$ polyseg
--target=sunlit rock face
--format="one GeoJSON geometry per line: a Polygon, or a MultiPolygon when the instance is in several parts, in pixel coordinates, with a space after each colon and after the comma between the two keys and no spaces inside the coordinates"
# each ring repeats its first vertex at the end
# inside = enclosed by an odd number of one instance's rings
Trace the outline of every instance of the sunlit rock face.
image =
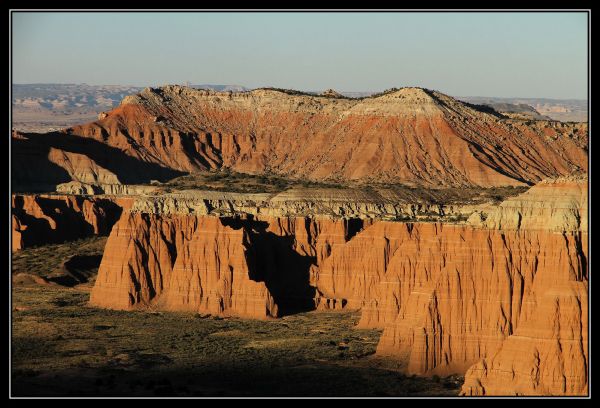
{"type": "Polygon", "coordinates": [[[587,393],[587,292],[588,288],[587,245],[587,178],[570,177],[541,183],[523,194],[473,214],[465,224],[388,222],[375,219],[345,219],[337,217],[215,216],[191,213],[188,206],[171,206],[168,214],[144,213],[149,199],[125,212],[111,232],[91,299],[93,305],[121,309],[146,308],[200,312],[258,318],[271,318],[298,311],[317,309],[361,309],[360,327],[381,327],[384,331],[376,353],[401,360],[407,372],[421,375],[466,373],[463,395],[543,394],[578,395],[587,393]]]}
{"type": "MultiPolygon", "coordinates": [[[[153,179],[161,180],[200,170],[227,168],[244,173],[269,173],[296,179],[399,183],[417,186],[483,186],[532,185],[546,178],[587,171],[588,125],[543,121],[526,121],[509,119],[494,111],[463,103],[438,92],[417,88],[405,88],[378,97],[359,99],[291,94],[275,90],[258,90],[240,93],[207,91],[175,86],[165,86],[126,97],[119,107],[102,115],[97,121],[45,135],[13,134],[13,178],[16,185],[31,189],[36,184],[53,187],[75,181],[85,186],[107,186],[107,192],[119,190],[114,185],[147,183],[153,179]]],[[[75,188],[70,184],[62,190],[75,188]]]]}

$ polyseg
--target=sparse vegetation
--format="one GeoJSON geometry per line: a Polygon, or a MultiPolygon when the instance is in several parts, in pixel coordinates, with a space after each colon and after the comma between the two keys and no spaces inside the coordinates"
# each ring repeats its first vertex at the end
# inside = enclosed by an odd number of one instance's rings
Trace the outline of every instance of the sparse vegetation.
{"type": "Polygon", "coordinates": [[[291,89],[278,88],[274,87],[264,87],[260,88],[256,88],[255,90],[263,90],[276,91],[284,93],[290,95],[296,95],[313,96],[317,96],[317,94],[304,91],[295,90],[291,89]]]}
{"type": "Polygon", "coordinates": [[[193,189],[245,193],[276,193],[295,188],[334,189],[351,189],[376,194],[382,190],[390,190],[401,196],[408,202],[433,204],[437,205],[462,204],[477,204],[491,201],[497,202],[524,192],[530,187],[500,187],[490,188],[468,187],[452,187],[432,188],[416,187],[399,184],[372,182],[367,183],[355,182],[318,181],[299,179],[286,178],[273,173],[251,174],[236,172],[225,168],[218,171],[199,172],[175,178],[162,185],[165,192],[193,189]]]}
{"type": "Polygon", "coordinates": [[[235,318],[218,319],[186,313],[160,313],[115,311],[86,307],[89,294],[81,290],[53,286],[13,288],[12,349],[12,395],[113,396],[333,396],[337,395],[356,396],[457,395],[461,382],[454,376],[436,383],[430,379],[403,375],[397,362],[375,357],[374,352],[381,332],[353,328],[358,319],[358,312],[310,312],[267,321],[247,320],[235,318]]]}
{"type": "Polygon", "coordinates": [[[246,193],[277,193],[294,187],[315,188],[344,188],[342,184],[330,182],[320,182],[303,179],[287,179],[272,173],[252,174],[240,173],[226,169],[220,171],[204,172],[194,173],[176,178],[166,183],[164,187],[173,190],[200,189],[207,190],[246,193]]]}
{"type": "MultiPolygon", "coordinates": [[[[188,313],[117,311],[88,307],[90,284],[70,288],[59,285],[12,285],[12,393],[16,396],[282,396],[326,396],[345,395],[349,396],[456,395],[462,383],[453,376],[439,382],[426,378],[402,375],[398,361],[373,356],[381,331],[354,329],[360,312],[308,312],[267,321],[249,320],[188,313]]],[[[13,254],[13,273],[23,271],[47,278],[67,259],[74,255],[84,256],[102,253],[106,237],[93,237],[61,244],[28,248],[13,254]]]]}
{"type": "Polygon", "coordinates": [[[63,243],[59,244],[52,244],[35,247],[26,248],[12,254],[12,274],[24,273],[31,274],[45,278],[49,277],[60,269],[63,262],[74,256],[89,257],[97,256],[101,257],[108,237],[100,236],[91,237],[63,243]]]}
{"type": "Polygon", "coordinates": [[[376,98],[382,96],[399,91],[401,89],[399,88],[393,87],[380,92],[376,93],[364,98],[376,98]]]}

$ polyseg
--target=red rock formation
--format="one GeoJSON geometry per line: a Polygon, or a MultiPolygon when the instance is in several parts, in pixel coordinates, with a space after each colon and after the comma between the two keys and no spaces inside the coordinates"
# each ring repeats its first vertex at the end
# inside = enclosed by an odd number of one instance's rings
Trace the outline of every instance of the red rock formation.
{"type": "MultiPolygon", "coordinates": [[[[266,171],[293,178],[376,181],[431,186],[488,186],[533,184],[547,177],[554,177],[587,170],[587,128],[585,124],[562,124],[555,122],[528,122],[508,119],[453,99],[437,92],[414,88],[405,88],[389,94],[360,100],[320,96],[292,95],[273,90],[257,90],[245,93],[223,93],[171,86],[147,90],[126,98],[121,105],[95,122],[67,129],[56,140],[29,136],[22,140],[13,139],[15,155],[51,156],[48,172],[63,172],[55,184],[68,182],[65,177],[84,183],[129,183],[169,177],[182,172],[227,167],[241,172],[258,173],[266,171]],[[38,152],[29,146],[33,144],[45,144],[38,152]]],[[[23,175],[28,169],[17,166],[15,173],[18,179],[31,180],[23,175]]]]}
{"type": "Polygon", "coordinates": [[[536,294],[530,302],[536,302],[528,318],[519,324],[515,332],[504,341],[498,351],[474,365],[467,371],[461,395],[588,395],[588,282],[571,279],[554,285],[536,294]]]}
{"type": "Polygon", "coordinates": [[[136,148],[124,149],[119,145],[115,146],[89,137],[81,137],[58,132],[52,132],[45,134],[13,134],[11,142],[12,172],[11,177],[13,188],[19,192],[33,192],[56,191],[58,186],[72,181],[89,186],[86,190],[96,193],[110,193],[116,189],[110,188],[108,192],[103,186],[146,183],[153,179],[164,180],[184,174],[158,164],[155,159],[131,154],[136,148]]]}
{"type": "Polygon", "coordinates": [[[515,394],[581,394],[587,392],[587,221],[587,179],[564,179],[542,183],[486,212],[473,214],[468,224],[413,223],[317,218],[260,217],[253,219],[196,215],[125,213],[110,235],[91,299],[93,305],[122,309],[144,307],[265,318],[316,307],[327,309],[349,308],[362,310],[359,326],[384,328],[377,352],[403,361],[407,373],[434,374],[468,373],[462,392],[466,395],[515,394]]]}
{"type": "Polygon", "coordinates": [[[101,235],[108,234],[112,226],[121,214],[121,209],[130,205],[130,199],[113,199],[72,196],[48,195],[12,195],[12,251],[16,251],[28,246],[62,242],[94,235],[101,235]]]}
{"type": "Polygon", "coordinates": [[[168,310],[191,311],[259,318],[273,317],[293,311],[314,308],[315,291],[310,285],[310,270],[330,254],[331,249],[346,242],[364,223],[359,220],[319,220],[300,218],[278,218],[248,219],[186,215],[163,216],[152,214],[126,213],[114,227],[107,243],[90,303],[97,306],[121,309],[147,307],[168,310]]]}
{"type": "Polygon", "coordinates": [[[107,243],[90,303],[99,306],[122,309],[154,305],[160,309],[205,312],[217,314],[230,314],[258,318],[263,318],[277,314],[276,306],[264,284],[250,280],[248,265],[244,253],[245,231],[227,227],[219,218],[209,217],[182,216],[170,218],[144,214],[127,214],[115,225],[107,243]]]}
{"type": "Polygon", "coordinates": [[[362,231],[349,243],[333,252],[320,266],[316,286],[325,296],[342,300],[350,307],[362,309],[361,326],[385,328],[376,352],[405,361],[407,372],[421,374],[448,374],[465,372],[470,366],[462,392],[466,395],[535,394],[579,395],[587,393],[587,197],[586,180],[563,179],[550,183],[543,183],[522,195],[504,202],[476,223],[478,227],[435,224],[406,224],[378,222],[362,231]]]}

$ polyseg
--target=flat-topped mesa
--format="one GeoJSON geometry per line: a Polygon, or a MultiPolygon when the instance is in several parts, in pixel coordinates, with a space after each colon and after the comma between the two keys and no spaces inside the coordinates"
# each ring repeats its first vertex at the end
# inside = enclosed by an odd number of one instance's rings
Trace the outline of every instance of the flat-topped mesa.
{"type": "Polygon", "coordinates": [[[548,179],[539,183],[523,194],[507,199],[498,206],[488,208],[482,212],[477,211],[467,220],[471,225],[488,229],[533,231],[542,230],[560,232],[569,232],[578,231],[587,233],[588,229],[587,221],[588,207],[587,209],[588,181],[587,176],[570,176],[554,179],[548,179]]]}
{"type": "MultiPolygon", "coordinates": [[[[585,178],[564,178],[542,183],[494,208],[487,208],[471,224],[409,223],[339,217],[291,217],[231,212],[220,217],[210,215],[220,200],[251,209],[260,199],[274,203],[274,197],[256,195],[254,203],[238,201],[235,194],[178,201],[174,195],[165,201],[141,200],[126,211],[111,232],[91,298],[91,305],[121,309],[150,308],[265,318],[311,309],[361,309],[360,326],[385,329],[376,353],[399,359],[408,373],[433,374],[467,373],[462,393],[471,395],[511,393],[534,394],[581,394],[587,391],[587,246],[587,199],[585,178]]],[[[288,193],[281,202],[287,203],[295,194],[288,193]]]]}
{"type": "MultiPolygon", "coordinates": [[[[266,172],[293,179],[377,182],[433,187],[448,186],[483,186],[531,185],[545,179],[587,170],[587,126],[583,124],[564,124],[542,121],[520,121],[505,118],[494,111],[463,103],[438,92],[419,88],[404,88],[375,97],[356,99],[312,95],[286,90],[260,89],[247,92],[219,92],[175,86],[148,88],[136,95],[126,97],[121,105],[94,122],[66,129],[60,138],[37,138],[13,139],[13,155],[34,154],[27,146],[43,145],[36,153],[40,162],[47,159],[48,149],[86,156],[88,161],[56,158],[47,166],[67,169],[58,184],[72,180],[88,183],[84,178],[85,173],[104,174],[124,184],[131,184],[132,178],[163,179],[174,173],[223,168],[245,173],[261,174],[266,172]],[[90,139],[98,143],[80,143],[79,139],[90,139]]],[[[17,166],[13,171],[17,176],[30,170],[17,166]]]]}

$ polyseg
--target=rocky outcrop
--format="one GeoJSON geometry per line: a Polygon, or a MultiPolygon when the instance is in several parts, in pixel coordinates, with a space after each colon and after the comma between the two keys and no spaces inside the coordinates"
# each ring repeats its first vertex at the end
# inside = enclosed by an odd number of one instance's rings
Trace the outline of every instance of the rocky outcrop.
{"type": "Polygon", "coordinates": [[[131,154],[137,147],[125,148],[120,145],[115,146],[87,137],[75,136],[60,132],[55,132],[44,134],[23,134],[14,131],[11,143],[11,180],[14,191],[25,193],[57,191],[58,186],[73,182],[85,187],[85,192],[94,191],[106,191],[101,186],[109,186],[148,183],[152,180],[164,181],[184,174],[160,164],[150,157],[131,154]]]}
{"type": "MultiPolygon", "coordinates": [[[[132,184],[164,179],[180,174],[200,170],[226,168],[246,173],[270,173],[297,179],[400,183],[419,186],[481,186],[532,185],[542,179],[587,171],[587,129],[585,125],[563,124],[547,121],[528,122],[508,119],[494,111],[463,103],[440,93],[419,88],[405,88],[376,97],[358,99],[340,98],[333,94],[318,96],[264,89],[240,93],[207,91],[175,86],[167,86],[126,97],[118,108],[108,112],[95,122],[70,128],[49,138],[28,135],[20,139],[13,138],[13,153],[22,156],[37,155],[37,161],[49,168],[47,185],[56,185],[73,180],[89,184],[132,184]]],[[[13,171],[23,184],[41,181],[28,176],[29,170],[17,164],[13,171]]]]}
{"type": "Polygon", "coordinates": [[[209,217],[193,215],[159,215],[130,212],[125,214],[115,226],[108,240],[90,303],[97,306],[119,309],[152,308],[260,318],[275,317],[294,311],[314,309],[315,291],[310,284],[310,270],[330,254],[331,248],[347,241],[364,223],[359,220],[329,220],[325,222],[300,218],[262,219],[231,217],[209,217]]]}
{"type": "Polygon", "coordinates": [[[91,299],[91,305],[121,309],[149,308],[262,318],[275,317],[302,310],[319,309],[356,309],[362,312],[359,326],[384,329],[377,353],[400,360],[407,372],[420,375],[466,373],[463,395],[532,394],[580,395],[587,393],[587,294],[589,273],[587,263],[587,179],[571,177],[541,183],[525,193],[504,201],[500,206],[480,208],[463,224],[390,222],[374,218],[310,217],[289,217],[231,212],[219,217],[209,214],[214,202],[144,197],[126,212],[111,232],[91,299]]]}
{"type": "Polygon", "coordinates": [[[477,211],[469,217],[469,223],[475,227],[500,230],[549,231],[555,232],[572,231],[588,231],[588,217],[588,193],[587,178],[574,176],[542,181],[525,194],[510,198],[496,206],[477,211]]]}
{"type": "Polygon", "coordinates": [[[542,260],[536,259],[540,266],[533,282],[531,292],[523,301],[520,322],[495,352],[488,355],[469,369],[466,373],[461,395],[588,395],[589,352],[588,345],[588,295],[589,291],[587,201],[587,179],[566,178],[542,183],[529,193],[511,200],[484,221],[492,226],[515,226],[536,231],[552,231],[548,235],[554,240],[554,244],[545,244],[547,250],[557,248],[559,252],[542,260]]]}
{"type": "Polygon", "coordinates": [[[93,235],[107,235],[119,217],[123,207],[129,207],[129,199],[88,198],[62,195],[12,195],[12,251],[16,251],[26,247],[51,243],[60,243],[93,235]]]}
{"type": "Polygon", "coordinates": [[[250,271],[244,252],[245,235],[243,229],[236,230],[226,225],[218,218],[199,218],[194,216],[169,218],[143,214],[130,214],[123,217],[115,226],[107,244],[90,301],[91,305],[121,309],[128,309],[154,306],[161,309],[203,312],[218,314],[232,314],[256,318],[263,318],[277,314],[277,309],[272,297],[264,283],[250,280],[250,271]]]}
{"type": "Polygon", "coordinates": [[[321,96],[333,98],[343,98],[343,95],[333,89],[328,89],[324,91],[319,95],[321,96]]]}
{"type": "Polygon", "coordinates": [[[473,226],[466,225],[375,223],[358,234],[351,242],[334,250],[319,268],[316,287],[327,297],[362,311],[360,326],[385,328],[376,352],[402,360],[408,372],[424,375],[462,373],[475,364],[467,373],[463,395],[537,394],[580,395],[587,392],[587,185],[587,179],[571,178],[545,182],[485,213],[474,216],[473,226]]]}
{"type": "Polygon", "coordinates": [[[125,195],[129,196],[151,194],[157,191],[157,187],[153,186],[139,185],[111,184],[101,184],[103,183],[94,184],[84,183],[76,181],[72,181],[67,183],[63,183],[56,186],[56,191],[63,194],[78,195],[115,195],[120,196],[125,195]]]}
{"type": "MultiPolygon", "coordinates": [[[[535,232],[531,233],[476,230],[466,226],[415,226],[412,232],[394,231],[382,237],[392,242],[400,239],[399,251],[392,255],[387,268],[379,280],[370,276],[375,293],[365,292],[366,304],[360,324],[385,328],[378,349],[378,354],[394,356],[406,362],[408,372],[419,374],[448,374],[465,372],[468,367],[480,359],[493,355],[506,339],[536,311],[531,306],[537,297],[555,289],[553,285],[568,285],[568,279],[559,277],[562,271],[573,271],[573,279],[583,279],[582,253],[576,251],[582,244],[580,233],[555,234],[535,232]]],[[[365,255],[358,253],[358,259],[365,259],[365,255]]]]}
{"type": "Polygon", "coordinates": [[[535,294],[531,300],[537,302],[531,309],[531,313],[501,345],[499,349],[474,365],[467,371],[461,395],[559,395],[582,396],[588,394],[589,353],[588,334],[588,296],[589,290],[587,280],[567,279],[535,294]]]}
{"type": "Polygon", "coordinates": [[[188,214],[226,216],[243,215],[251,215],[263,217],[314,217],[347,218],[412,221],[427,220],[443,220],[447,222],[457,222],[466,221],[468,217],[475,213],[480,213],[492,204],[486,200],[479,200],[474,203],[459,202],[442,204],[434,197],[425,197],[416,194],[400,193],[391,190],[367,191],[348,189],[336,189],[309,188],[305,189],[292,189],[279,193],[240,193],[194,190],[186,190],[174,193],[158,194],[160,190],[141,190],[147,195],[137,198],[130,211],[157,214],[188,214]]]}

